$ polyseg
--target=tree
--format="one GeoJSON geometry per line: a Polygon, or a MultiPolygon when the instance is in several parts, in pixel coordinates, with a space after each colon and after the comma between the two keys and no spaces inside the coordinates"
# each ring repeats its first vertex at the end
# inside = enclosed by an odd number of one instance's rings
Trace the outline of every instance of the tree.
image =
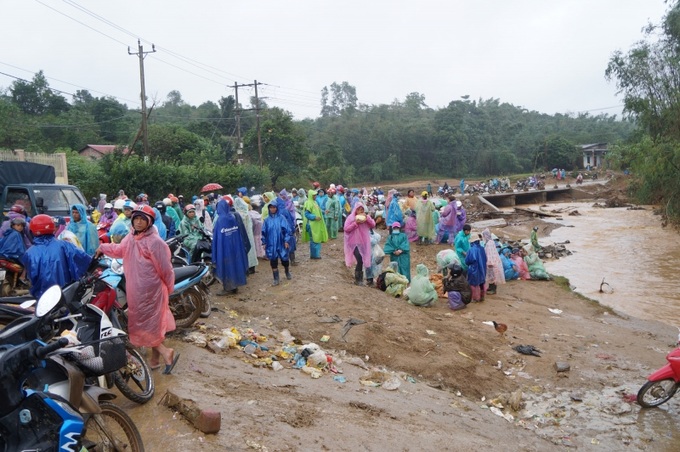
{"type": "Polygon", "coordinates": [[[334,82],[331,84],[330,95],[328,87],[324,87],[321,92],[322,96],[321,103],[322,104],[321,115],[325,117],[330,116],[338,116],[345,112],[352,113],[357,110],[357,103],[358,99],[356,93],[356,88],[345,81],[340,84],[334,82]]]}
{"type": "MultiPolygon", "coordinates": [[[[287,174],[291,174],[305,167],[309,160],[309,152],[305,144],[305,137],[301,128],[294,123],[291,114],[278,108],[272,108],[264,111],[262,116],[261,123],[262,160],[268,166],[270,171],[272,188],[276,188],[278,179],[287,174]]],[[[244,138],[244,152],[251,162],[258,162],[259,158],[257,131],[251,129],[244,138]]]]}
{"type": "Polygon", "coordinates": [[[56,115],[69,109],[69,105],[64,97],[54,93],[49,87],[49,85],[42,71],[39,71],[33,78],[31,82],[20,80],[14,81],[10,90],[12,102],[20,108],[26,114],[39,116],[40,115],[51,114],[56,115]]]}

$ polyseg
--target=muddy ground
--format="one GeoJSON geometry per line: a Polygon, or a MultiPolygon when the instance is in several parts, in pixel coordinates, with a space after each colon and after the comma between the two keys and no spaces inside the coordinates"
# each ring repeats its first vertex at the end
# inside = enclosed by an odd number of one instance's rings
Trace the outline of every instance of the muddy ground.
{"type": "MultiPolygon", "coordinates": [[[[453,313],[443,298],[432,308],[417,308],[373,288],[352,285],[353,271],[344,266],[341,236],[323,245],[321,260],[309,260],[307,245],[301,244],[298,254],[299,266],[292,267],[293,279],[272,288],[270,268],[264,260],[236,296],[212,297],[214,313],[191,329],[169,335],[169,344],[182,353],[173,376],[154,373],[157,389],[155,399],[143,407],[119,398],[140,428],[148,450],[180,451],[191,450],[477,450],[482,447],[503,447],[508,450],[547,451],[576,447],[583,450],[673,450],[679,439],[673,416],[678,413],[673,400],[663,409],[643,410],[631,399],[651,371],[663,365],[678,332],[670,326],[628,318],[574,294],[560,281],[513,281],[499,287],[498,294],[453,313]],[[215,343],[231,326],[244,333],[249,329],[269,339],[261,344],[276,352],[283,344],[276,338],[286,328],[299,344],[315,342],[331,357],[338,373],[325,371],[316,379],[281,358],[282,370],[275,371],[262,359],[247,355],[239,348],[206,347],[204,342],[215,343]],[[202,408],[221,412],[221,432],[207,435],[193,428],[180,414],[158,403],[167,390],[197,403],[202,408]],[[520,355],[511,347],[529,343],[541,350],[541,357],[520,355]],[[493,320],[509,325],[504,336],[482,322],[493,320]],[[350,318],[365,321],[351,328],[342,338],[342,328],[350,318]],[[569,364],[568,372],[556,372],[556,362],[569,364]],[[368,370],[355,365],[360,357],[368,370]],[[387,379],[384,386],[370,385],[387,379]]],[[[540,236],[547,234],[547,224],[536,218],[515,215],[507,228],[491,228],[497,235],[517,239],[528,238],[532,225],[541,224],[540,236]]],[[[412,272],[419,262],[436,271],[435,255],[446,245],[414,246],[411,251],[412,272]]],[[[619,181],[609,186],[591,185],[584,188],[603,200],[626,195],[619,181]]],[[[466,199],[472,218],[483,208],[473,199],[466,199]]]]}

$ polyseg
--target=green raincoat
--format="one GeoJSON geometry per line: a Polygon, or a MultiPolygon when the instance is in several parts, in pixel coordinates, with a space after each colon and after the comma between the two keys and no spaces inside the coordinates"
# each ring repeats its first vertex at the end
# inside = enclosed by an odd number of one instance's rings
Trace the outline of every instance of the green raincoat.
{"type": "Polygon", "coordinates": [[[340,225],[341,213],[341,208],[340,203],[336,195],[329,196],[326,207],[327,212],[326,215],[327,223],[326,223],[328,235],[331,239],[337,238],[340,225]]]}
{"type": "Polygon", "coordinates": [[[418,200],[416,211],[417,227],[417,233],[420,238],[424,238],[430,240],[434,240],[436,236],[432,213],[436,210],[432,201],[428,199],[426,200],[418,200]]]}
{"type": "Polygon", "coordinates": [[[398,272],[406,277],[409,282],[411,280],[410,265],[410,247],[409,242],[405,233],[401,232],[397,234],[393,233],[389,234],[383,249],[385,254],[390,256],[390,261],[398,263],[398,272]],[[398,250],[402,250],[402,254],[396,255],[393,253],[398,250]]]}
{"type": "Polygon", "coordinates": [[[423,264],[418,264],[416,268],[417,275],[413,279],[408,294],[408,302],[413,305],[427,307],[432,306],[438,297],[435,287],[429,279],[429,269],[423,264]]]}
{"type": "Polygon", "coordinates": [[[323,220],[323,216],[320,208],[314,198],[317,191],[309,189],[308,193],[308,197],[303,206],[303,211],[302,215],[303,225],[301,239],[304,242],[309,242],[311,240],[316,243],[324,243],[328,241],[328,234],[326,226],[323,220]],[[318,217],[322,219],[318,221],[314,219],[318,217]],[[308,226],[311,231],[311,236],[308,230],[308,226]],[[313,217],[312,219],[308,218],[308,215],[313,217]]]}

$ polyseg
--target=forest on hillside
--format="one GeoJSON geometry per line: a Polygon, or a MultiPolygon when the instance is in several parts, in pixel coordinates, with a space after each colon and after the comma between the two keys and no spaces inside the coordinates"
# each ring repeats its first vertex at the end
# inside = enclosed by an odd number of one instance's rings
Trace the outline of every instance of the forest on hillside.
{"type": "Polygon", "coordinates": [[[183,101],[180,91],[172,91],[162,103],[150,106],[148,118],[148,152],[143,149],[140,133],[141,113],[110,97],[97,97],[82,89],[69,99],[51,89],[44,74],[40,71],[30,80],[16,80],[10,86],[0,89],[0,148],[44,152],[68,152],[71,181],[88,194],[126,189],[133,193],[144,191],[154,196],[172,191],[194,193],[205,181],[218,182],[230,190],[242,185],[270,188],[307,186],[311,180],[349,185],[359,181],[381,181],[423,176],[449,178],[466,178],[540,171],[554,167],[574,169],[582,162],[579,145],[590,143],[624,143],[634,134],[635,123],[608,115],[570,114],[548,115],[503,102],[499,99],[456,99],[440,110],[428,107],[424,95],[411,93],[389,105],[368,105],[360,103],[354,87],[347,82],[333,83],[320,92],[320,115],[317,119],[294,120],[291,113],[252,98],[249,104],[236,105],[232,95],[194,106],[183,101]],[[134,151],[128,157],[118,153],[96,162],[78,157],[77,151],[89,144],[111,144],[134,151]],[[238,135],[242,138],[243,152],[238,154],[238,135]],[[259,111],[260,121],[258,138],[257,115],[259,111]]]}

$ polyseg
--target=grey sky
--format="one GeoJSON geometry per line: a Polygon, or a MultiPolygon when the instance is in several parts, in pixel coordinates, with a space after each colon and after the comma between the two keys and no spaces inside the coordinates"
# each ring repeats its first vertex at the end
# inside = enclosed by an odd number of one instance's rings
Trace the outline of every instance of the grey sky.
{"type": "MultiPolygon", "coordinates": [[[[343,80],[356,87],[360,104],[389,104],[413,92],[424,94],[428,107],[444,107],[464,94],[474,98],[493,98],[549,114],[582,112],[620,114],[622,100],[615,95],[615,85],[604,80],[604,71],[613,50],[625,50],[642,37],[641,28],[649,21],[658,22],[667,8],[662,0],[358,0],[335,1],[313,0],[119,0],[106,2],[90,0],[2,0],[3,25],[0,29],[0,72],[30,80],[42,68],[52,88],[71,93],[84,88],[96,96],[111,95],[132,108],[139,108],[139,66],[137,58],[126,53],[129,45],[134,53],[139,36],[146,51],[154,43],[158,51],[145,59],[147,97],[163,103],[169,91],[178,89],[185,101],[195,106],[233,93],[232,84],[263,82],[258,92],[271,105],[291,111],[297,119],[319,116],[321,88],[343,80]]],[[[0,87],[8,88],[14,79],[0,73],[0,87]]],[[[241,101],[254,93],[244,88],[238,90],[241,101]]]]}

